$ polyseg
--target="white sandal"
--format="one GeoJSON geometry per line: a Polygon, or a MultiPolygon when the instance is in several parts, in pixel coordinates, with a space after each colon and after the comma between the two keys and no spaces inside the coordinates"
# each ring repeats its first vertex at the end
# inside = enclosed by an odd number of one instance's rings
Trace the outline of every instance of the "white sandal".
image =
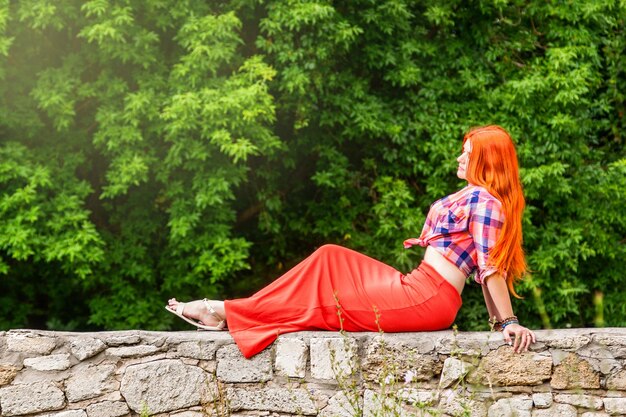
{"type": "Polygon", "coordinates": [[[179,302],[175,310],[169,307],[170,306],[165,306],[165,309],[180,318],[202,330],[219,331],[223,330],[226,326],[226,322],[223,317],[220,316],[210,304],[208,299],[205,298],[202,300],[210,314],[220,322],[215,326],[208,326],[198,321],[191,319],[187,317],[183,314],[186,303],[179,302]]]}

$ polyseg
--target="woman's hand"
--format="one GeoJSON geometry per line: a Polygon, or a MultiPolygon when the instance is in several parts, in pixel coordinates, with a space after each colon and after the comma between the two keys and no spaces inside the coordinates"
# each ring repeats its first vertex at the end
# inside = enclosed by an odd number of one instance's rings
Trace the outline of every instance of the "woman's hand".
{"type": "Polygon", "coordinates": [[[505,342],[513,346],[513,348],[516,353],[520,353],[524,351],[528,351],[528,349],[531,344],[536,342],[536,337],[534,333],[530,330],[516,323],[513,323],[506,326],[502,331],[505,342]],[[511,338],[512,334],[514,336],[515,340],[513,345],[511,338]]]}

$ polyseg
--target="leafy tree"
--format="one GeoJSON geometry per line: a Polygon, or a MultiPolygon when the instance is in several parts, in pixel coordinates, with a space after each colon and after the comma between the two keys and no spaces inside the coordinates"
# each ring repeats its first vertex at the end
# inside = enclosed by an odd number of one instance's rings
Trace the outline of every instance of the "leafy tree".
{"type": "MultiPolygon", "coordinates": [[[[420,259],[421,250],[402,250],[401,241],[419,234],[430,202],[463,186],[454,174],[463,132],[473,125],[496,123],[507,127],[517,141],[527,202],[524,243],[532,273],[518,288],[527,299],[514,307],[530,327],[626,325],[624,295],[615,289],[623,280],[621,261],[626,256],[626,156],[624,152],[625,27],[626,7],[619,1],[548,3],[539,1],[283,0],[156,1],[112,0],[0,1],[0,8],[0,328],[27,326],[71,329],[136,327],[162,329],[178,326],[161,308],[168,297],[236,297],[254,292],[325,241],[347,245],[409,272],[420,259]]],[[[487,329],[481,292],[468,287],[458,319],[461,329],[487,329]]]]}

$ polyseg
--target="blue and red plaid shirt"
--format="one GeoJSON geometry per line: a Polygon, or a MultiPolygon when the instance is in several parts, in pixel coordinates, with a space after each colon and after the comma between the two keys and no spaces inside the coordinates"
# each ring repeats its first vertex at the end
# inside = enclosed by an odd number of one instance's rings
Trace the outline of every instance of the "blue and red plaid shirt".
{"type": "Polygon", "coordinates": [[[483,187],[473,185],[469,185],[459,191],[443,198],[432,204],[420,237],[404,240],[404,247],[409,248],[414,245],[425,247],[429,245],[433,247],[468,276],[475,272],[474,278],[479,284],[483,284],[486,277],[499,271],[489,263],[489,249],[495,245],[504,221],[504,215],[501,209],[501,203],[483,187]]]}

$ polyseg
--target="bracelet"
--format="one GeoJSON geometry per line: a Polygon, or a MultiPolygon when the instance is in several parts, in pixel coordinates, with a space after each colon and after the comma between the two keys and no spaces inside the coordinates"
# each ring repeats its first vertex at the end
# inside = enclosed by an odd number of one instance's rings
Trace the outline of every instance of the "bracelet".
{"type": "Polygon", "coordinates": [[[500,321],[497,320],[497,319],[495,315],[494,317],[489,319],[489,322],[491,331],[500,331],[504,330],[504,328],[510,324],[516,323],[519,324],[519,322],[517,316],[513,315],[513,316],[508,317],[500,321]]]}
{"type": "Polygon", "coordinates": [[[506,321],[502,323],[501,327],[501,331],[503,331],[508,325],[513,324],[519,324],[519,321],[516,319],[511,319],[513,320],[506,321]]]}

